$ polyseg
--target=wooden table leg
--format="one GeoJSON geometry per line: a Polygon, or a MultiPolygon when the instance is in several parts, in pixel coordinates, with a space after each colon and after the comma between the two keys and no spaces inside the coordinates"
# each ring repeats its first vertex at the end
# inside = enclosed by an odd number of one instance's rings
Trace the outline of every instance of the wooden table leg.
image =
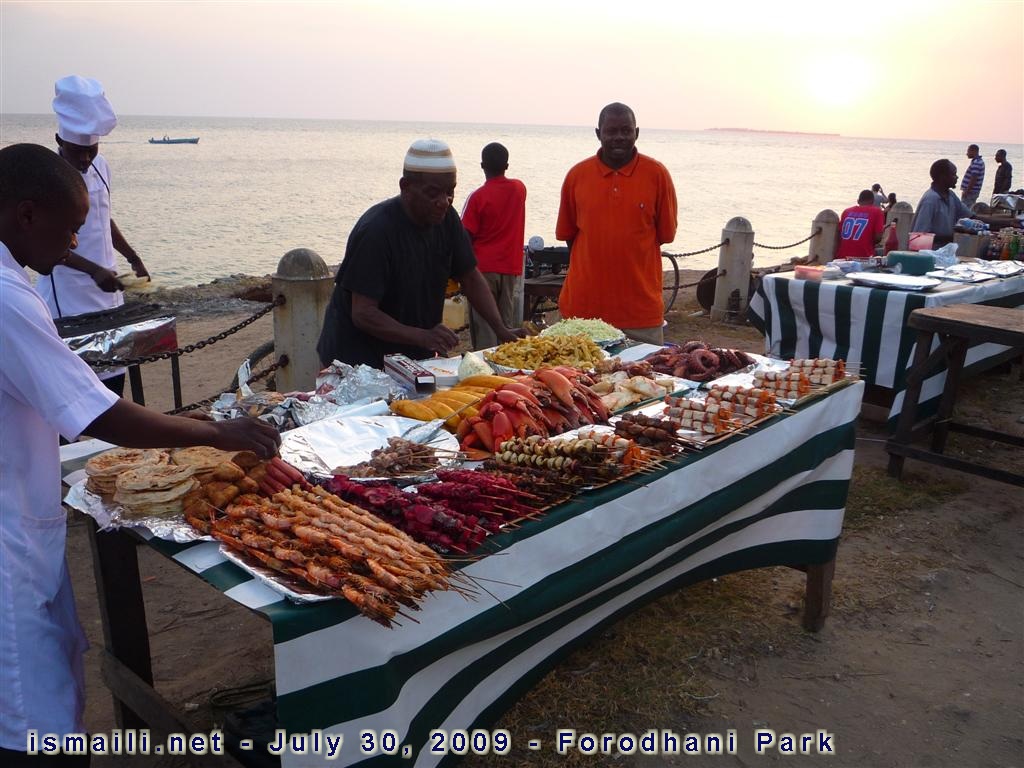
{"type": "MultiPolygon", "coordinates": [[[[910,444],[922,384],[927,374],[926,366],[929,356],[933,333],[923,330],[918,332],[914,358],[907,380],[907,386],[892,442],[910,444]]],[[[888,465],[888,475],[900,478],[904,462],[904,456],[890,453],[888,465]]]]}
{"type": "Polygon", "coordinates": [[[832,582],[835,569],[835,558],[823,564],[807,566],[806,575],[805,607],[803,621],[803,626],[807,631],[814,632],[820,631],[823,627],[826,617],[830,614],[832,582]]]}
{"type": "Polygon", "coordinates": [[[931,450],[939,453],[943,452],[948,434],[960,378],[968,349],[969,343],[966,339],[950,338],[943,342],[947,348],[947,370],[943,393],[938,410],[935,426],[932,436],[931,450]]]}
{"type": "MultiPolygon", "coordinates": [[[[151,687],[153,682],[148,631],[139,573],[136,544],[128,535],[120,532],[98,532],[95,521],[88,517],[89,538],[92,551],[100,613],[106,650],[151,687]]],[[[143,728],[147,722],[119,699],[113,689],[116,723],[123,728],[143,728]]]]}

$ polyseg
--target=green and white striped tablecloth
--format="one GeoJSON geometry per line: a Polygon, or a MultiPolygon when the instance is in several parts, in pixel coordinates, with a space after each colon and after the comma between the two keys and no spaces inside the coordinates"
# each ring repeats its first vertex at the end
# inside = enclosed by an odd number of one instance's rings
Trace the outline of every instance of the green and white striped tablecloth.
{"type": "MultiPolygon", "coordinates": [[[[967,303],[1015,307],[1024,306],[1024,275],[972,284],[945,283],[928,293],[878,289],[854,285],[847,281],[812,282],[779,275],[766,275],[750,304],[752,323],[764,334],[766,354],[780,358],[822,358],[843,359],[860,370],[862,378],[868,383],[894,390],[895,396],[889,417],[892,424],[901,410],[908,366],[912,363],[916,332],[906,326],[910,312],[918,308],[967,303]]],[[[945,369],[923,382],[919,413],[923,414],[935,408],[945,382],[945,369]]],[[[1008,349],[996,344],[981,344],[969,349],[965,365],[967,370],[1008,349]]]]}
{"type": "MultiPolygon", "coordinates": [[[[430,594],[413,621],[389,631],[361,616],[342,601],[301,606],[291,604],[223,559],[216,544],[177,545],[153,539],[149,543],[237,601],[266,615],[272,623],[280,727],[294,734],[319,729],[346,737],[338,765],[425,767],[445,764],[445,757],[428,751],[430,730],[489,726],[577,642],[661,594],[710,577],[756,566],[821,564],[835,557],[853,463],[855,426],[864,384],[853,382],[774,419],[747,434],[690,455],[662,472],[592,491],[491,542],[501,551],[469,565],[463,570],[492,591],[471,601],[453,592],[430,594]],[[359,754],[359,732],[365,729],[394,731],[411,750],[411,758],[359,754]]],[[[323,765],[323,757],[285,754],[283,766],[323,765]]]]}

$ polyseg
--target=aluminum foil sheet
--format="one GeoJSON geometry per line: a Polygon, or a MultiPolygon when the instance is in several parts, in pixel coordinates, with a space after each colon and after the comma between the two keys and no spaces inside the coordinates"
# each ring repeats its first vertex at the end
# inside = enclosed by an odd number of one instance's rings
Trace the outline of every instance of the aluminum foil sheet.
{"type": "Polygon", "coordinates": [[[333,596],[323,595],[312,591],[311,587],[299,580],[256,564],[225,545],[221,543],[220,552],[227,560],[258,580],[277,593],[298,604],[307,604],[339,599],[333,596]]]}
{"type": "Polygon", "coordinates": [[[338,404],[351,404],[368,398],[385,400],[389,402],[394,399],[407,396],[407,391],[396,381],[381,370],[365,365],[354,367],[339,361],[335,361],[320,373],[316,380],[315,393],[338,404]]]}
{"type": "MultiPolygon", "coordinates": [[[[86,361],[93,361],[113,359],[123,360],[146,355],[176,350],[178,346],[176,331],[176,317],[160,317],[106,330],[101,330],[63,339],[70,349],[86,361]]],[[[104,366],[92,369],[97,373],[115,371],[121,366],[104,366]]]]}
{"type": "Polygon", "coordinates": [[[111,501],[107,501],[87,489],[85,479],[72,484],[64,500],[67,505],[93,518],[101,530],[114,530],[122,528],[129,528],[148,531],[157,538],[183,544],[203,540],[213,540],[212,537],[199,533],[180,517],[128,517],[123,507],[111,501]]]}
{"type": "Polygon", "coordinates": [[[998,277],[1010,277],[1024,272],[1024,261],[1018,260],[979,260],[969,264],[976,271],[998,277]]]}
{"type": "MultiPolygon", "coordinates": [[[[408,418],[387,415],[383,416],[349,416],[321,421],[292,431],[283,436],[280,450],[281,458],[301,471],[320,476],[331,476],[334,467],[353,465],[368,460],[372,450],[386,446],[388,437],[400,436],[413,442],[421,442],[455,454],[460,450],[457,437],[439,428],[444,422],[421,422],[408,418]]],[[[439,466],[457,466],[461,463],[458,459],[441,460],[439,466]]],[[[352,478],[356,480],[391,479],[387,478],[352,478]]]]}
{"type": "MultiPolygon", "coordinates": [[[[282,432],[323,420],[335,418],[346,415],[384,415],[390,410],[382,399],[367,397],[346,405],[340,405],[324,397],[314,395],[307,400],[295,397],[286,398],[271,409],[260,415],[259,418],[274,425],[282,432]]],[[[210,414],[214,420],[222,420],[250,415],[247,403],[253,403],[252,399],[239,401],[233,393],[224,393],[211,405],[210,414]]]]}

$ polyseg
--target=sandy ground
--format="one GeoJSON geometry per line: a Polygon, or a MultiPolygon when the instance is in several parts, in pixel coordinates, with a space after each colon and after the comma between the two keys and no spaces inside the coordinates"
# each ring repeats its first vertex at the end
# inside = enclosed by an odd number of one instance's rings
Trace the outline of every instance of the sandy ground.
{"type": "MultiPolygon", "coordinates": [[[[738,756],[691,758],[593,757],[587,765],[707,765],[724,766],[813,764],[818,756],[753,755],[754,728],[799,734],[823,729],[834,734],[831,766],[906,766],[1024,766],[1024,534],[1024,490],[908,463],[910,477],[923,484],[953,477],[962,491],[944,503],[924,505],[892,518],[846,528],[839,551],[832,614],[822,632],[812,635],[799,630],[801,575],[785,569],[766,569],[752,574],[773,596],[738,618],[736,649],[725,644],[695,660],[714,681],[714,689],[699,717],[683,717],[673,722],[648,722],[627,694],[618,704],[639,731],[651,727],[670,728],[679,733],[737,730],[738,756]],[[740,652],[743,621],[775,624],[784,638],[752,655],[740,652]]],[[[157,688],[205,729],[223,720],[220,698],[245,685],[265,689],[274,680],[270,625],[146,547],[139,548],[157,688]]],[[[72,516],[68,552],[82,621],[94,648],[88,654],[87,728],[104,733],[114,727],[111,703],[99,673],[97,650],[103,643],[84,521],[72,516]]],[[[267,317],[242,332],[183,360],[184,400],[190,402],[221,392],[243,356],[271,336],[271,321],[267,317]]],[[[860,429],[856,457],[858,472],[873,478],[884,477],[884,433],[867,422],[860,429]]],[[[178,341],[183,345],[219,332],[247,314],[235,312],[180,320],[178,341]]],[[[171,408],[169,365],[155,364],[144,368],[147,403],[161,410],[171,408]]],[[[996,378],[1010,395],[1000,400],[1004,424],[1019,431],[1024,398],[1017,370],[996,378]]],[[[709,324],[703,337],[760,351],[747,332],[709,324]]],[[[565,726],[602,734],[604,723],[538,723],[538,730],[565,726]]],[[[187,765],[163,759],[120,758],[118,765],[187,765]]],[[[970,447],[1021,467],[1020,454],[970,447]]],[[[628,620],[611,629],[600,642],[614,642],[614,633],[628,631],[628,620]]],[[[602,671],[559,669],[551,674],[599,675],[602,671]]],[[[113,764],[112,758],[99,758],[93,765],[113,764]]]]}

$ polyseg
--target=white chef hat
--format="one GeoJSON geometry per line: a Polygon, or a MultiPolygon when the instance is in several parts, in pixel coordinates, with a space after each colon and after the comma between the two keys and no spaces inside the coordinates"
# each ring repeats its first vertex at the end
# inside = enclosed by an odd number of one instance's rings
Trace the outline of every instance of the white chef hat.
{"type": "Polygon", "coordinates": [[[55,96],[52,103],[58,122],[58,136],[65,141],[82,146],[92,146],[99,142],[100,137],[108,135],[117,124],[117,119],[100,83],[93,79],[72,75],[57,80],[55,84],[55,96]]]}
{"type": "Polygon", "coordinates": [[[450,148],[445,142],[434,139],[423,139],[412,142],[406,154],[403,169],[403,171],[427,173],[456,173],[456,166],[450,148]]]}

